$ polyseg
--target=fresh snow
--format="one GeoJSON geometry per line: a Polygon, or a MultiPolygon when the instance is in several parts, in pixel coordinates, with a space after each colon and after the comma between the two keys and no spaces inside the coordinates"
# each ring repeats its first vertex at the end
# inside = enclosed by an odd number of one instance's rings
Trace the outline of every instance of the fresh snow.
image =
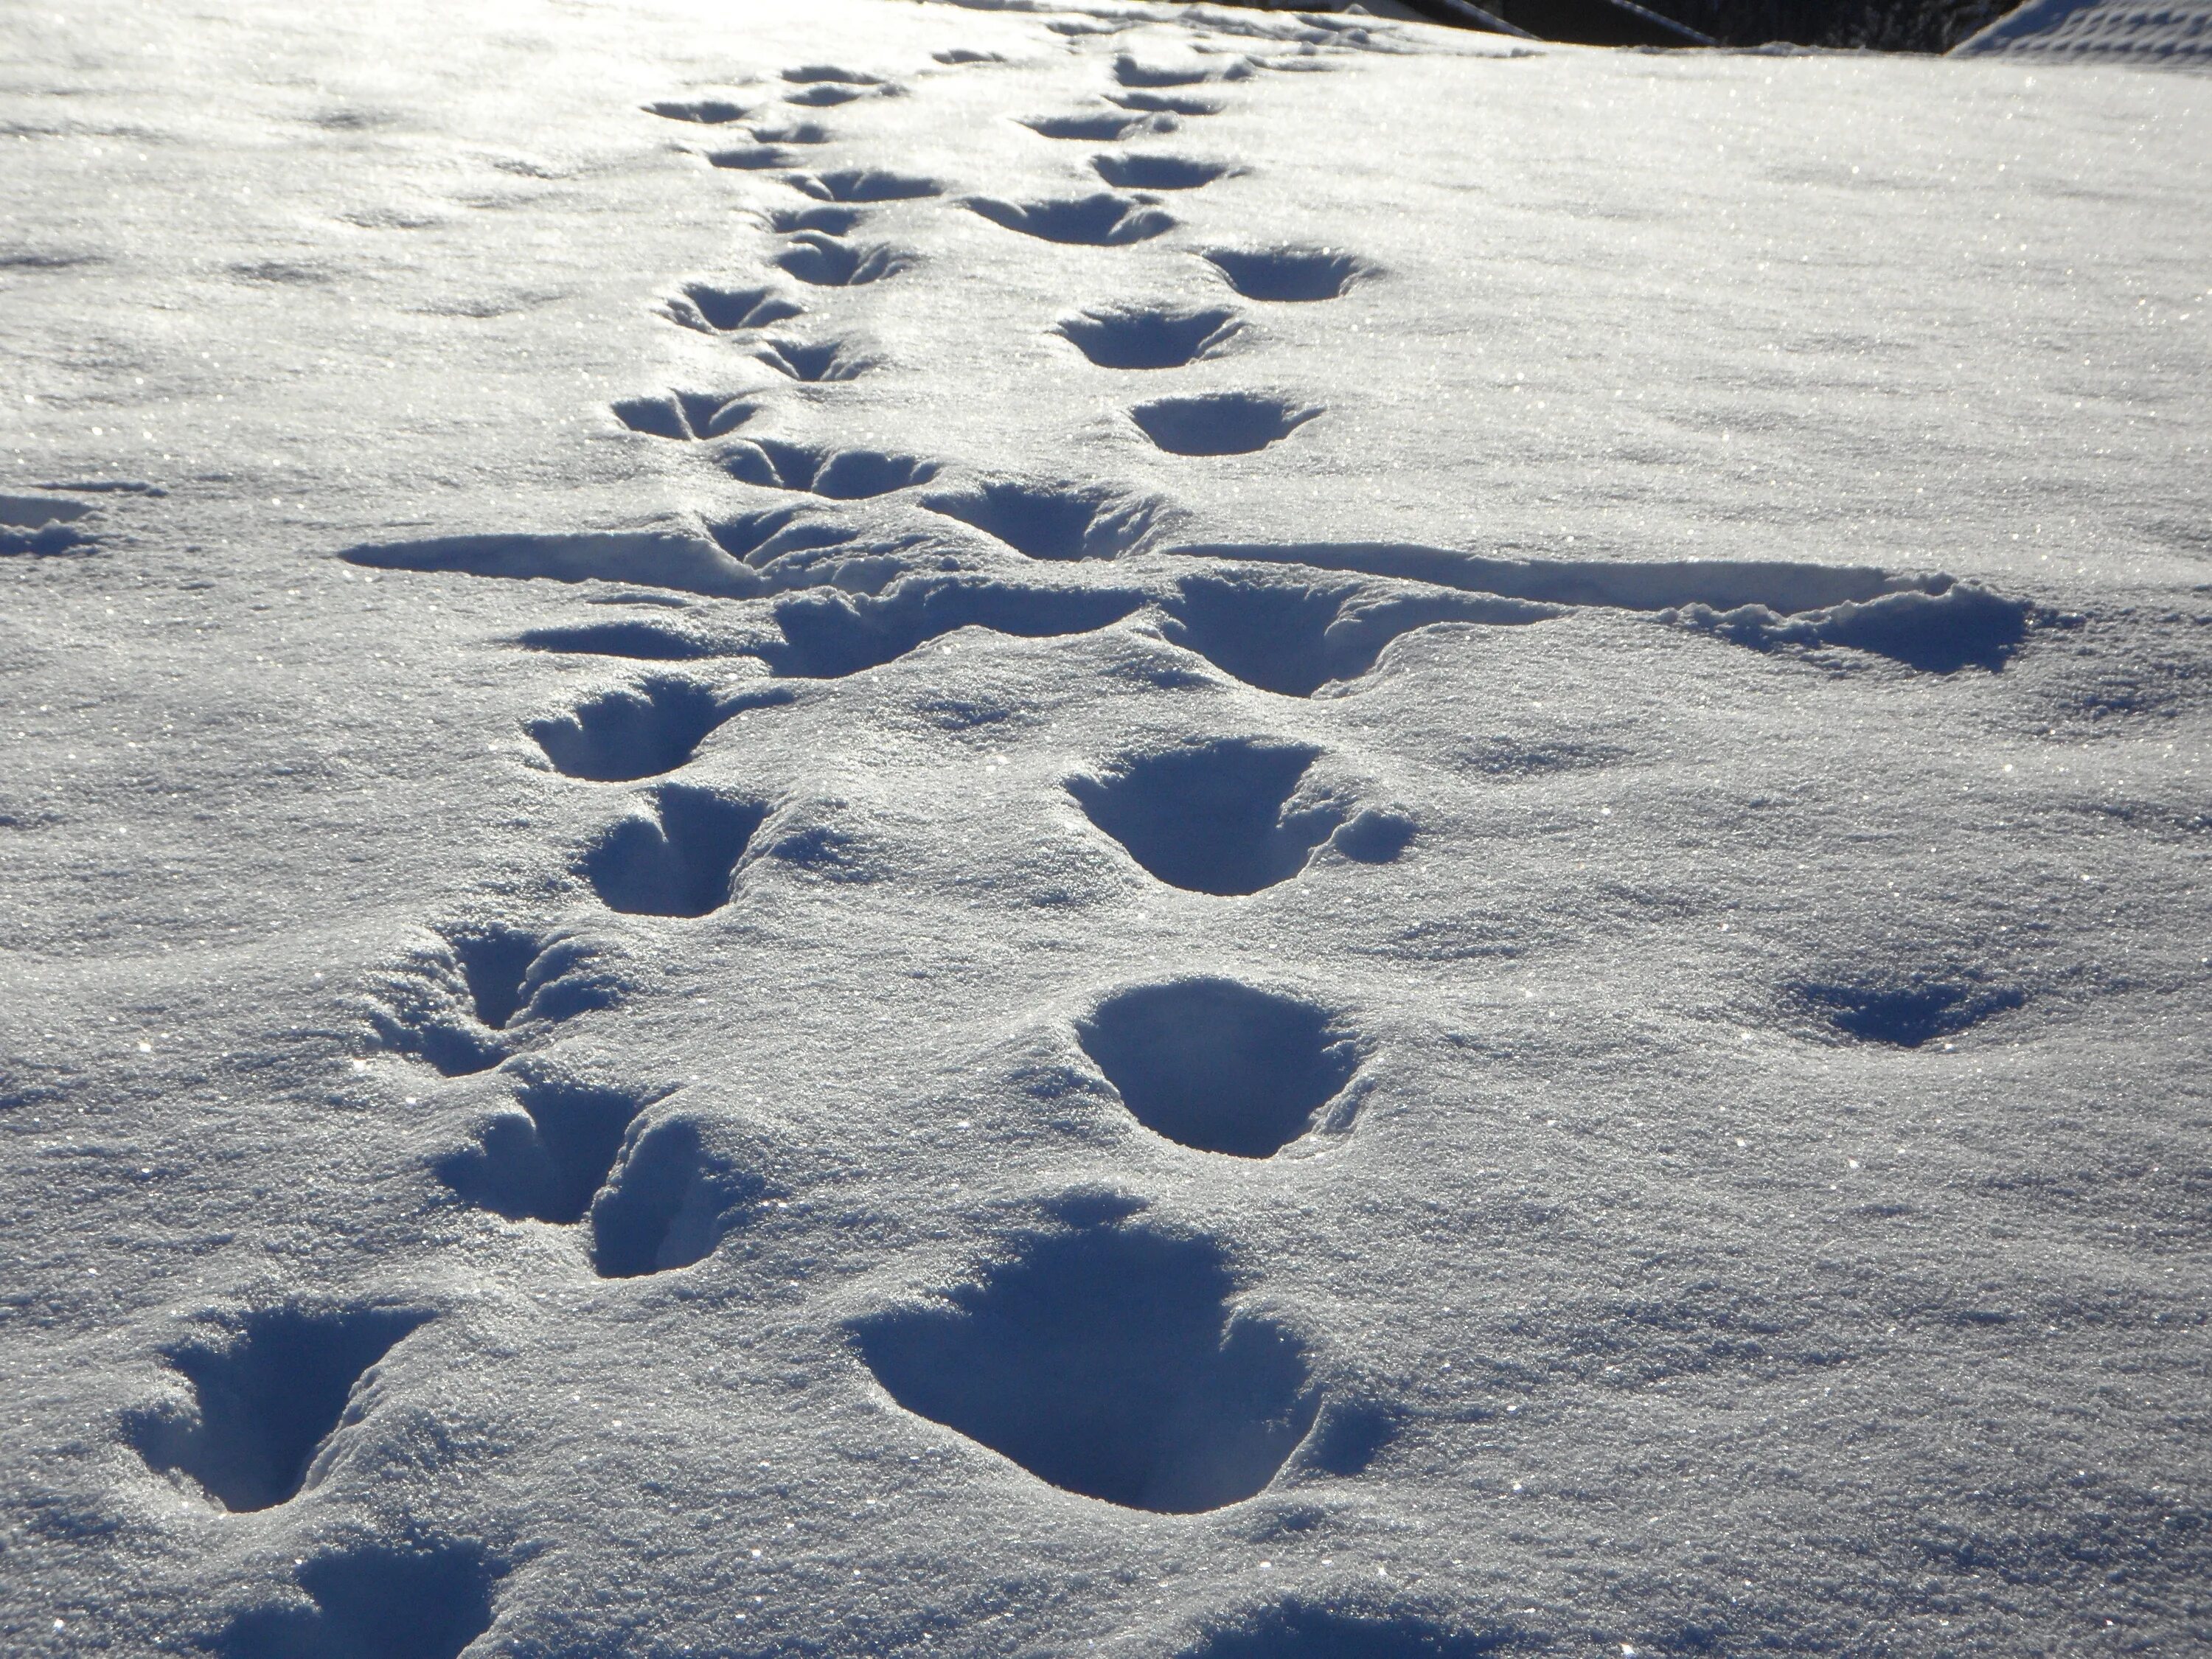
{"type": "Polygon", "coordinates": [[[775,1654],[1459,1659],[1473,1654],[2178,1654],[2207,1636],[2208,686],[2212,686],[2212,82],[2091,63],[1577,50],[1352,16],[1102,3],[1082,12],[841,0],[118,4],[0,13],[0,1109],[9,1218],[0,1276],[0,1645],[11,1654],[362,1659],[775,1654]]]}

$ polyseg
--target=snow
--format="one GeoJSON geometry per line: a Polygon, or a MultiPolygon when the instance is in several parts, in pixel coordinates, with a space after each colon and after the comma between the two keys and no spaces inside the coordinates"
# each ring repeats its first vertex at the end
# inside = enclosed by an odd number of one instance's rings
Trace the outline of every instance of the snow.
{"type": "Polygon", "coordinates": [[[1951,55],[1972,57],[1996,54],[2040,61],[2118,62],[2174,68],[2201,68],[2212,62],[2212,4],[2204,0],[2162,0],[2154,4],[2127,3],[2125,0],[2030,0],[1960,44],[1951,55]]]}
{"type": "Polygon", "coordinates": [[[367,1656],[1115,1651],[1188,1659],[1590,1652],[2180,1650],[2204,1579],[2208,410],[2212,106],[2203,79],[2097,64],[1580,51],[1354,18],[1102,4],[1084,14],[848,0],[190,9],[123,4],[3,19],[0,728],[0,1130],[6,1147],[0,1640],[10,1651],[367,1656]]]}

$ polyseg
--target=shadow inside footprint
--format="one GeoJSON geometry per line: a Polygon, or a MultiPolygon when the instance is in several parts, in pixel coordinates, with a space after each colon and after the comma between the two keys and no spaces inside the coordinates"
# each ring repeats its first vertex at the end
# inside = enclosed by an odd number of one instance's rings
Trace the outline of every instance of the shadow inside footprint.
{"type": "Polygon", "coordinates": [[[793,380],[809,383],[842,382],[854,380],[878,366],[878,360],[846,342],[836,340],[806,342],[778,337],[763,341],[753,355],[757,360],[793,380]]]}
{"type": "Polygon", "coordinates": [[[603,1278],[633,1278],[690,1266],[711,1255],[723,1237],[746,1224],[765,1187],[758,1178],[708,1153],[697,1125],[682,1119],[665,1119],[634,1135],[617,1172],[591,1203],[593,1270],[603,1278]]]}
{"type": "Polygon", "coordinates": [[[723,289],[703,283],[687,284],[664,307],[663,314],[683,325],[701,332],[717,333],[762,328],[802,314],[805,307],[770,288],[723,289]]]}
{"type": "Polygon", "coordinates": [[[1146,190],[1185,190],[1200,187],[1218,179],[1231,171],[1228,165],[1171,155],[1140,153],[1120,155],[1100,155],[1093,159],[1093,168],[1106,183],[1120,189],[1146,190]]]}
{"type": "Polygon", "coordinates": [[[714,167],[728,170],[760,171],[791,166],[797,158],[788,150],[777,145],[749,144],[709,152],[705,157],[714,167]]]}
{"type": "Polygon", "coordinates": [[[404,966],[386,975],[370,1000],[368,1021],[386,1048],[428,1063],[445,1077],[471,1075],[500,1065],[514,1050],[507,1030],[523,1015],[550,1021],[561,1021],[611,1002],[614,989],[605,975],[589,968],[590,949],[562,934],[540,934],[495,923],[469,923],[442,930],[433,946],[415,951],[404,966]]]}
{"type": "Polygon", "coordinates": [[[1127,52],[1116,55],[1114,69],[1115,81],[1124,88],[1155,88],[1201,84],[1213,78],[1213,72],[1204,65],[1174,66],[1146,64],[1127,52]]]}
{"type": "Polygon", "coordinates": [[[1798,1000],[1847,1036],[1904,1048],[1917,1048],[1935,1040],[1956,1035],[1994,1016],[2025,1006],[2026,995],[2017,989],[1991,986],[1967,978],[1953,981],[1911,975],[1866,983],[1800,982],[1789,988],[1798,1000]]]}
{"type": "Polygon", "coordinates": [[[777,234],[789,236],[805,230],[835,238],[847,235],[868,216],[859,208],[824,204],[803,208],[779,208],[769,210],[765,216],[768,226],[777,234]]]}
{"type": "Polygon", "coordinates": [[[640,811],[616,821],[586,853],[578,868],[608,908],[628,914],[694,918],[709,914],[729,902],[736,869],[752,836],[768,815],[764,805],[724,796],[707,789],[668,783],[655,789],[640,811]]]}
{"type": "Polygon", "coordinates": [[[296,1563],[296,1580],[312,1605],[273,1605],[242,1613],[206,1645],[214,1659],[455,1659],[493,1623],[493,1589],[507,1569],[476,1546],[416,1544],[359,1549],[296,1563]]]}
{"type": "Polygon", "coordinates": [[[690,100],[664,100],[650,103],[643,106],[647,112],[671,119],[701,125],[725,125],[744,119],[748,112],[745,107],[724,100],[702,99],[690,100]]]}
{"type": "Polygon", "coordinates": [[[728,654],[728,647],[716,641],[671,626],[639,620],[535,628],[516,636],[514,643],[528,650],[599,655],[640,660],[666,661],[693,660],[728,654]]]}
{"type": "Polygon", "coordinates": [[[1198,1150],[1254,1158],[1268,1158],[1311,1129],[1316,1114],[1346,1086],[1358,1064],[1355,1050],[1323,1009],[1223,979],[1182,980],[1124,991],[1103,1002],[1078,1028],[1078,1038],[1139,1123],[1168,1139],[1198,1150]]]}
{"type": "Polygon", "coordinates": [[[854,167],[813,174],[794,174],[786,180],[792,187],[820,201],[843,204],[864,204],[919,198],[940,195],[943,186],[935,180],[876,168],[854,167]]]}
{"type": "Polygon", "coordinates": [[[1250,299],[1274,302],[1316,302],[1340,297],[1357,282],[1373,274],[1371,267],[1356,257],[1328,249],[1281,248],[1261,250],[1214,249],[1201,256],[1214,265],[1238,294],[1250,299]]]}
{"type": "Polygon", "coordinates": [[[525,728],[558,771],[564,775],[597,781],[624,781],[669,772],[690,760],[698,743],[727,718],[730,713],[710,690],[685,678],[658,678],[598,694],[567,713],[532,721],[525,728]]]}
{"type": "Polygon", "coordinates": [[[1142,546],[1163,515],[1163,503],[1103,488],[991,480],[967,491],[924,496],[925,508],[968,523],[1030,558],[1049,561],[1117,558],[1142,546]]]}
{"type": "Polygon", "coordinates": [[[612,411],[626,428],[641,434],[678,441],[694,441],[723,435],[742,425],[756,411],[750,404],[726,394],[678,391],[660,396],[619,400],[611,405],[612,411]]]}
{"type": "Polygon", "coordinates": [[[1107,94],[1108,102],[1133,112],[1177,116],[1199,117],[1219,113],[1224,106],[1220,100],[1203,97],[1139,91],[1107,94]]]}
{"type": "Polygon", "coordinates": [[[750,129],[753,137],[763,143],[782,144],[818,145],[829,143],[833,136],[829,129],[815,122],[807,121],[789,124],[778,127],[755,126],[750,129]]]}
{"type": "Polygon", "coordinates": [[[505,1112],[491,1120],[477,1145],[447,1159],[438,1168],[440,1176],[459,1197],[510,1219],[534,1219],[557,1224],[573,1224],[581,1220],[612,1167],[629,1124],[651,1102],[632,1092],[586,1085],[556,1077],[529,1081],[516,1091],[520,1112],[505,1112]]]}
{"type": "Polygon", "coordinates": [[[137,1414],[129,1424],[132,1441],[153,1469],[182,1471],[229,1511],[259,1511],[286,1501],[301,1491],[319,1447],[338,1428],[355,1386],[391,1349],[433,1316],[423,1310],[386,1308],[307,1309],[287,1306],[252,1313],[228,1346],[187,1344],[167,1350],[165,1358],[193,1388],[197,1411],[183,1417],[160,1410],[137,1414]]]}
{"type": "Polygon", "coordinates": [[[1327,801],[1297,811],[1285,811],[1318,751],[1303,745],[1238,739],[1194,744],[1126,758],[1099,777],[1077,777],[1066,787],[1093,823],[1116,841],[1153,878],[1188,890],[1231,896],[1253,894],[1297,875],[1345,817],[1343,808],[1327,801]]]}
{"type": "Polygon", "coordinates": [[[1172,131],[1172,123],[1160,124],[1153,118],[1138,113],[1108,111],[1030,118],[1019,123],[1045,137],[1058,139],[1117,142],[1138,131],[1172,131]]]}
{"type": "Polygon", "coordinates": [[[722,456],[723,465],[732,477],[762,487],[805,493],[837,500],[867,499],[927,482],[936,474],[936,465],[908,457],[862,449],[836,451],[764,439],[739,441],[722,456]]]}
{"type": "Polygon", "coordinates": [[[1151,369],[1175,368],[1218,354],[1243,327],[1233,312],[1224,308],[1100,307],[1057,322],[1055,331],[1077,346],[1094,365],[1119,369],[1151,369]]]}
{"type": "Polygon", "coordinates": [[[1557,612],[1519,601],[1437,591],[1370,594],[1342,586],[1209,576],[1184,577],[1162,605],[1169,615],[1161,628],[1164,636],[1248,684],[1279,695],[1306,697],[1328,683],[1353,678],[1368,672],[1389,642],[1411,629],[1447,621],[1516,626],[1546,619],[1557,612]]]}
{"type": "Polygon", "coordinates": [[[750,514],[708,526],[709,535],[725,552],[757,568],[787,555],[845,544],[855,538],[853,529],[822,519],[803,517],[795,507],[750,514]]]}
{"type": "Polygon", "coordinates": [[[1160,209],[1111,193],[1100,192],[1079,198],[1062,198],[1018,204],[987,198],[971,198],[965,204],[972,211],[1008,229],[1056,243],[1095,246],[1124,246],[1156,237],[1173,228],[1176,221],[1160,209]]]}
{"type": "Polygon", "coordinates": [[[864,599],[830,592],[816,592],[783,600],[775,611],[785,640],[760,652],[772,671],[781,677],[840,678],[894,661],[927,642],[960,629],[975,626],[1014,637],[1051,637],[1093,630],[1122,619],[1142,603],[1138,595],[1106,590],[1018,587],[992,581],[932,580],[910,577],[879,599],[864,599]]]}
{"type": "Polygon", "coordinates": [[[919,261],[917,254],[882,243],[855,247],[821,231],[805,231],[793,235],[791,244],[774,257],[773,263],[797,279],[817,287],[855,287],[878,282],[908,269],[919,261]]]}
{"type": "Polygon", "coordinates": [[[1322,412],[1318,407],[1298,408],[1279,399],[1251,393],[1233,392],[1155,400],[1131,409],[1132,418],[1158,447],[1175,454],[1206,457],[1252,453],[1265,448],[1322,412]]]}
{"type": "Polygon", "coordinates": [[[1233,1306],[1237,1286],[1218,1247],[1209,1240],[1173,1237],[1148,1228],[1105,1225],[1033,1237],[1017,1255],[931,1304],[858,1321],[851,1329],[863,1360],[899,1405],[989,1447],[1052,1486],[1122,1506],[1164,1513],[1196,1513],[1251,1498],[1268,1484],[1312,1425],[1317,1402],[1303,1343],[1286,1328],[1233,1306]]]}

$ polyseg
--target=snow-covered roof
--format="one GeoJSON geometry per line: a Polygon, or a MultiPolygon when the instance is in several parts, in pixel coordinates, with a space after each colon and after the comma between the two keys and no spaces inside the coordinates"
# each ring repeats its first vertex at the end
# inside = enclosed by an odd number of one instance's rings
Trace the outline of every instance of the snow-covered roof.
{"type": "Polygon", "coordinates": [[[2212,0],[2032,0],[1960,44],[1951,56],[1973,56],[1998,53],[2087,61],[2122,61],[2179,68],[2212,69],[2212,0]]]}

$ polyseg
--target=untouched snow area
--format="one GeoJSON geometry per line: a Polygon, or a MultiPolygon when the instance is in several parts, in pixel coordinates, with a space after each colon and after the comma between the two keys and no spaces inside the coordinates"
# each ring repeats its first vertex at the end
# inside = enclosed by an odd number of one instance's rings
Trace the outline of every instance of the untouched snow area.
{"type": "Polygon", "coordinates": [[[0,11],[0,1106],[9,1217],[0,1268],[0,1648],[19,1656],[1158,1655],[1158,1659],[1461,1659],[1472,1654],[2182,1654],[2208,1632],[2208,830],[2212,830],[2212,82],[2052,63],[1545,50],[1418,26],[1220,10],[1038,14],[854,0],[227,6],[124,3],[0,11]]]}

